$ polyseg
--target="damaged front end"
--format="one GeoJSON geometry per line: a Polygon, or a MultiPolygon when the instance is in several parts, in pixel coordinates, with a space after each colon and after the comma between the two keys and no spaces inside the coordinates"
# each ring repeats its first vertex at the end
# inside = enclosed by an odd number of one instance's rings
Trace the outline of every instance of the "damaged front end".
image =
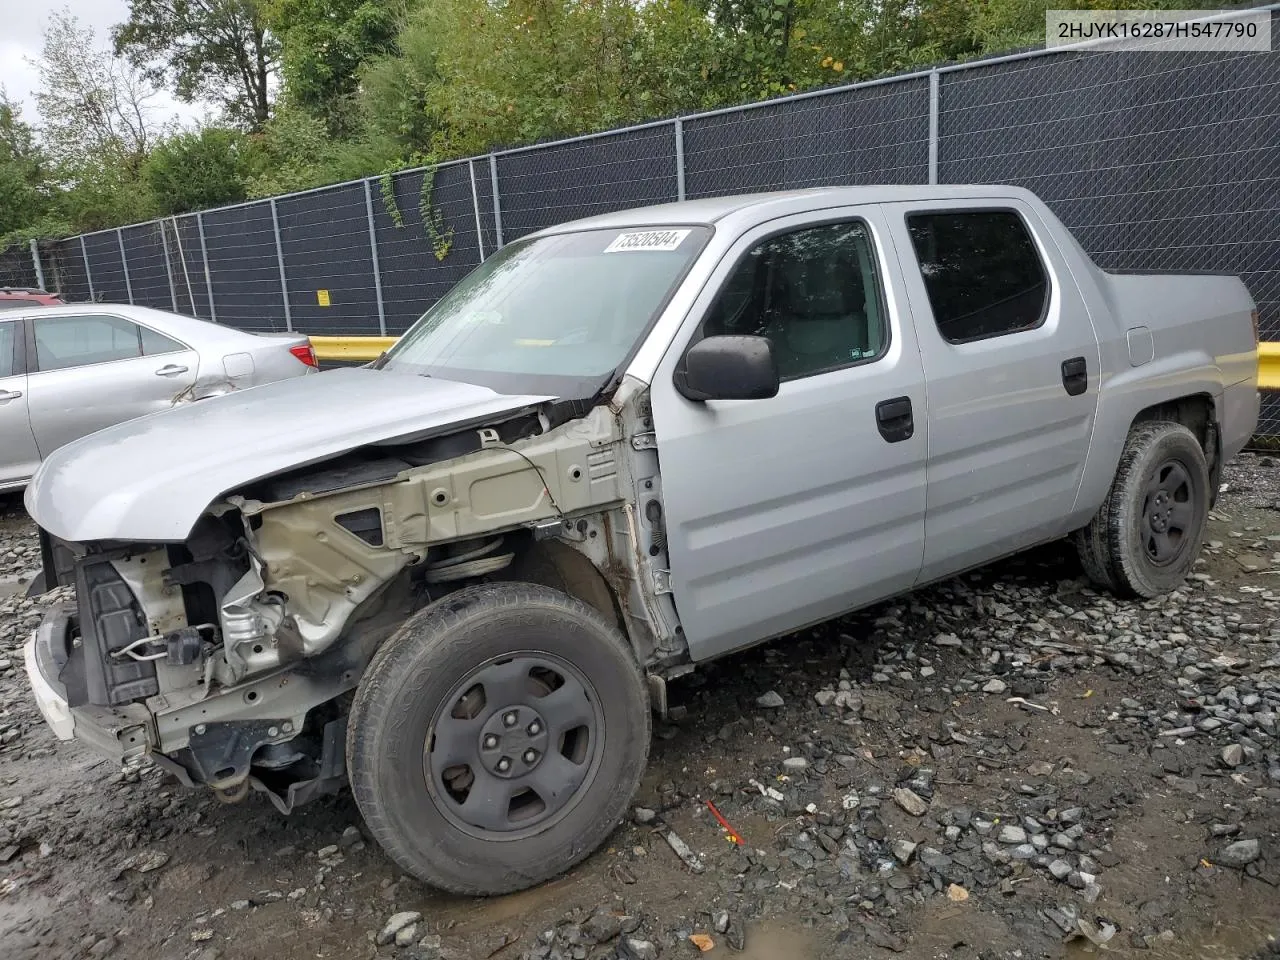
{"type": "Polygon", "coordinates": [[[234,510],[203,518],[184,545],[69,545],[41,533],[46,555],[56,553],[72,559],[72,568],[53,571],[50,583],[74,584],[76,600],[55,604],[28,644],[28,670],[40,705],[53,704],[55,732],[64,739],[78,739],[119,760],[147,753],[186,784],[205,783],[226,799],[242,798],[251,786],[262,790],[285,812],[312,795],[335,790],[342,782],[343,721],[339,709],[318,709],[351,687],[356,666],[341,657],[316,658],[289,670],[281,657],[274,669],[252,669],[242,653],[277,646],[288,633],[282,616],[272,621],[255,611],[279,609],[282,600],[263,587],[251,622],[235,589],[261,569],[248,531],[234,510]]]}
{"type": "Polygon", "coordinates": [[[182,543],[66,542],[40,530],[47,587],[74,585],[76,601],[56,605],[27,645],[28,670],[37,701],[56,732],[121,759],[147,753],[186,784],[205,784],[229,802],[262,790],[283,813],[315,795],[334,791],[345,781],[345,728],[350,697],[378,646],[417,610],[462,586],[490,579],[524,579],[566,590],[607,613],[630,638],[641,662],[655,669],[681,661],[685,653],[668,587],[659,476],[644,386],[628,380],[609,402],[587,410],[521,409],[496,420],[372,445],[245,485],[209,506],[182,543]]]}

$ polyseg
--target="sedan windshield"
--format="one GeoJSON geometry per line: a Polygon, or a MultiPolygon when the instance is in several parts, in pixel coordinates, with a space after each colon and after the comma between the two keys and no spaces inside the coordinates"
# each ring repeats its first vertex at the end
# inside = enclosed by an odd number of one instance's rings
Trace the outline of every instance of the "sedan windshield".
{"type": "Polygon", "coordinates": [[[626,360],[712,233],[708,227],[662,227],[582,231],[515,242],[501,249],[460,282],[405,333],[387,355],[385,368],[489,386],[500,392],[538,393],[567,398],[588,398],[626,360]]]}

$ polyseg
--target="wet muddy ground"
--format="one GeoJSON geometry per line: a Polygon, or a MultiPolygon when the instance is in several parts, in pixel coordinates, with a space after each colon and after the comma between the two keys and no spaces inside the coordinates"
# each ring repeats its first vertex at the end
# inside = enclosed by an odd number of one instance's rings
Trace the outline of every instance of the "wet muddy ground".
{"type": "Polygon", "coordinates": [[[1229,472],[1198,573],[1183,591],[1149,603],[1119,602],[1087,586],[1070,551],[1056,545],[710,666],[672,685],[677,719],[656,726],[649,770],[632,816],[600,851],[564,878],[519,895],[485,901],[444,897],[403,876],[367,839],[349,795],[323,799],[284,818],[257,794],[233,806],[171,782],[146,763],[121,770],[78,745],[57,743],[33,707],[23,676],[21,646],[44,606],[6,592],[39,563],[32,530],[16,500],[0,502],[0,956],[7,958],[453,958],[459,960],[740,957],[755,960],[825,960],[838,957],[973,958],[1148,956],[1162,960],[1261,956],[1280,927],[1280,461],[1247,455],[1229,472]],[[668,841],[672,833],[693,849],[694,867],[680,860],[668,841]],[[707,804],[711,802],[743,842],[730,839],[707,804]]]}

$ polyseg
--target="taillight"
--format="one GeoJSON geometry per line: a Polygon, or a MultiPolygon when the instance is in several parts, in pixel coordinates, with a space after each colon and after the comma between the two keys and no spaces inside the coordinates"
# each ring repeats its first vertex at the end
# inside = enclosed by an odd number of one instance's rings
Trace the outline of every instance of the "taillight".
{"type": "Polygon", "coordinates": [[[1260,316],[1259,311],[1256,309],[1251,312],[1251,317],[1255,342],[1258,343],[1260,338],[1259,329],[1260,316]]]}
{"type": "Polygon", "coordinates": [[[317,359],[313,347],[309,341],[305,343],[290,347],[290,353],[300,361],[310,367],[318,367],[317,359]]]}

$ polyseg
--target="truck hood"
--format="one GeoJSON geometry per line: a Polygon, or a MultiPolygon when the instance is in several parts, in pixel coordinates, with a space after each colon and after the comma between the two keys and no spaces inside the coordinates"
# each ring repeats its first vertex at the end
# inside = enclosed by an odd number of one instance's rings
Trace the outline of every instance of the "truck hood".
{"type": "Polygon", "coordinates": [[[53,451],[44,461],[25,490],[25,507],[36,522],[55,536],[72,543],[99,540],[182,542],[205,509],[223,494],[258,479],[332,457],[357,447],[403,437],[429,435],[538,405],[551,397],[501,395],[486,387],[367,368],[340,368],[317,376],[292,378],[173,408],[110,427],[53,451]]]}

